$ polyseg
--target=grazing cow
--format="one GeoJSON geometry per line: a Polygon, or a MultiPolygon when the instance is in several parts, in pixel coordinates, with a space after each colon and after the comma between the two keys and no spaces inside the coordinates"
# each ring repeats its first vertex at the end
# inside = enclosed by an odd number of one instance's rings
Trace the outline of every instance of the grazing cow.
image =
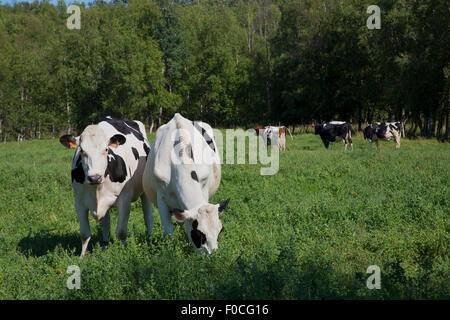
{"type": "Polygon", "coordinates": [[[349,123],[341,121],[333,121],[314,126],[315,130],[315,135],[319,134],[326,148],[328,148],[330,142],[334,142],[342,138],[345,146],[345,150],[347,150],[347,139],[350,143],[352,150],[353,148],[351,136],[351,126],[349,123]]]}
{"type": "Polygon", "coordinates": [[[387,123],[376,123],[370,124],[363,130],[364,138],[368,140],[371,147],[374,140],[378,150],[378,139],[383,139],[388,141],[394,138],[396,144],[396,148],[400,148],[400,139],[402,127],[402,122],[391,122],[387,123]]]}
{"type": "Polygon", "coordinates": [[[145,192],[153,204],[157,205],[165,233],[172,236],[173,232],[170,216],[174,217],[179,222],[184,222],[188,239],[189,239],[198,252],[211,254],[218,246],[218,236],[222,229],[222,224],[218,216],[226,209],[230,198],[218,204],[209,204],[208,200],[214,195],[219,186],[221,178],[221,169],[217,146],[214,140],[211,127],[206,123],[189,120],[176,113],[170,121],[157,130],[155,140],[152,145],[148,160],[143,174],[143,186],[145,192]]]}
{"type": "Polygon", "coordinates": [[[281,149],[285,151],[286,151],[286,134],[288,131],[290,135],[292,140],[293,140],[293,138],[288,128],[284,126],[279,127],[269,126],[264,129],[263,134],[263,138],[266,146],[267,146],[273,142],[275,144],[281,149]]]}
{"type": "Polygon", "coordinates": [[[67,148],[76,148],[72,164],[71,176],[75,199],[75,206],[79,221],[82,245],[81,257],[84,256],[91,236],[88,215],[89,209],[94,219],[102,222],[103,232],[103,247],[109,242],[110,224],[109,210],[114,204],[118,209],[118,223],[116,231],[117,237],[126,245],[127,227],[131,203],[141,197],[147,234],[150,234],[153,222],[152,207],[150,202],[143,192],[142,177],[147,157],[150,150],[145,131],[145,127],[141,122],[117,119],[107,117],[95,125],[90,125],[86,127],[80,136],[65,135],[60,138],[60,142],[67,148]]]}

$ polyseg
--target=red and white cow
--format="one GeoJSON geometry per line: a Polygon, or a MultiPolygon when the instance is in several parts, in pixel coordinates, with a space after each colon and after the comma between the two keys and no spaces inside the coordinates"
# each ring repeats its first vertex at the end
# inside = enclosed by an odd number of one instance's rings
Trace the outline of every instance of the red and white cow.
{"type": "Polygon", "coordinates": [[[278,146],[281,150],[286,151],[286,133],[288,132],[290,135],[292,140],[294,139],[293,138],[288,128],[285,126],[275,127],[277,126],[266,126],[263,132],[263,138],[266,146],[270,145],[268,144],[273,144],[278,146]]]}

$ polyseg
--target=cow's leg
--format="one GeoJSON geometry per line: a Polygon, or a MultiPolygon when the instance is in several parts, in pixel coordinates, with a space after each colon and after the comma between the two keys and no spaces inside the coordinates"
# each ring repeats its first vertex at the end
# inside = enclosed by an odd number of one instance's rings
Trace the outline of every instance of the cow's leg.
{"type": "Polygon", "coordinates": [[[170,219],[169,212],[168,208],[162,197],[162,196],[158,191],[157,195],[157,199],[159,212],[165,233],[173,237],[173,230],[172,223],[170,219]]]}
{"type": "Polygon", "coordinates": [[[103,242],[102,247],[103,251],[107,246],[109,241],[110,233],[110,214],[109,209],[106,214],[102,220],[101,221],[102,228],[102,232],[103,242]]]}
{"type": "Polygon", "coordinates": [[[376,142],[375,140],[377,151],[379,148],[379,144],[377,139],[376,142]]]}
{"type": "Polygon", "coordinates": [[[144,220],[147,232],[147,236],[150,236],[151,234],[154,219],[153,214],[153,209],[151,201],[147,198],[147,197],[144,192],[141,196],[142,206],[144,216],[144,220]]]}
{"type": "Polygon", "coordinates": [[[124,200],[119,202],[117,206],[118,210],[118,222],[116,230],[116,234],[117,236],[121,241],[124,246],[126,245],[127,230],[127,226],[130,213],[131,203],[129,199],[128,200],[124,200]]]}
{"type": "Polygon", "coordinates": [[[349,133],[348,140],[349,141],[352,151],[353,149],[353,147],[351,135],[349,133]]]}
{"type": "Polygon", "coordinates": [[[328,149],[329,143],[329,141],[323,137],[321,137],[322,141],[323,141],[324,145],[326,148],[327,149],[328,149]]]}
{"type": "Polygon", "coordinates": [[[395,132],[394,136],[396,144],[396,148],[400,148],[400,135],[396,133],[395,132]]]}
{"type": "Polygon", "coordinates": [[[369,139],[369,144],[371,148],[372,146],[372,141],[373,140],[369,139]]]}
{"type": "Polygon", "coordinates": [[[347,149],[347,140],[345,136],[343,139],[344,146],[345,152],[347,149]]]}
{"type": "Polygon", "coordinates": [[[80,236],[82,244],[82,248],[80,258],[84,257],[91,237],[90,228],[88,218],[88,208],[87,208],[79,201],[75,201],[75,207],[77,214],[80,226],[80,236]]]}

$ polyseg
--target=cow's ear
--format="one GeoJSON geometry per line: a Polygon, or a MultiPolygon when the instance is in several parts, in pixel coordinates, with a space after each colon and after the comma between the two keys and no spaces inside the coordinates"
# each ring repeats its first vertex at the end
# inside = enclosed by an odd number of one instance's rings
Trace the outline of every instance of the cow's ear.
{"type": "Polygon", "coordinates": [[[173,208],[169,209],[170,214],[175,218],[177,222],[183,222],[187,219],[192,218],[191,216],[192,216],[190,212],[188,210],[184,210],[176,208],[173,208]]]}
{"type": "Polygon", "coordinates": [[[59,140],[61,144],[67,148],[71,149],[76,148],[79,144],[79,137],[75,137],[72,135],[63,135],[65,136],[61,136],[59,140]]]}
{"type": "Polygon", "coordinates": [[[223,213],[227,206],[230,200],[230,198],[227,198],[229,199],[223,201],[218,204],[218,210],[219,214],[223,213]]]}
{"type": "Polygon", "coordinates": [[[126,140],[125,136],[124,136],[120,134],[116,134],[110,138],[109,145],[110,146],[115,148],[119,145],[121,145],[125,144],[126,140]]]}

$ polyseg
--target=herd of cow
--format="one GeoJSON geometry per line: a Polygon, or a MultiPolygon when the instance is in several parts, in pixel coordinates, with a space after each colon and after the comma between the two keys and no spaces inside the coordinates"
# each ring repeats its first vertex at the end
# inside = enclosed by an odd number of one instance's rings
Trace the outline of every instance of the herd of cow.
{"type": "MultiPolygon", "coordinates": [[[[71,176],[75,199],[75,207],[80,225],[80,232],[82,245],[81,258],[85,255],[91,235],[88,217],[90,211],[95,220],[101,223],[103,230],[103,248],[107,246],[110,234],[110,208],[116,206],[118,210],[117,237],[126,245],[127,229],[131,203],[141,198],[143,212],[147,235],[151,234],[153,223],[153,204],[158,208],[165,234],[172,236],[173,232],[170,216],[179,222],[184,223],[188,239],[199,252],[211,254],[218,246],[218,237],[223,228],[219,217],[225,211],[230,199],[225,200],[217,204],[210,204],[209,200],[215,193],[220,185],[221,175],[221,165],[212,129],[208,124],[200,121],[190,121],[177,113],[169,122],[158,128],[154,142],[150,148],[144,125],[139,121],[124,120],[107,117],[95,125],[88,125],[79,136],[65,135],[60,138],[60,142],[67,148],[76,149],[72,164],[71,176]]],[[[347,149],[347,141],[352,145],[350,124],[336,121],[315,126],[315,133],[320,135],[326,147],[332,142],[342,138],[347,149]]],[[[400,146],[401,123],[378,123],[367,126],[364,131],[364,135],[370,142],[385,139],[395,138],[396,146],[400,146]]],[[[285,150],[286,132],[290,133],[287,127],[277,127],[255,127],[256,134],[262,136],[266,145],[270,144],[285,150]]]]}
{"type": "MultiPolygon", "coordinates": [[[[351,136],[351,124],[343,121],[333,121],[313,126],[315,130],[315,135],[320,135],[321,138],[326,148],[328,148],[330,142],[343,141],[345,150],[347,150],[348,142],[353,150],[353,146],[351,136]]],[[[396,143],[396,148],[400,148],[400,139],[402,128],[402,122],[391,122],[387,123],[376,123],[370,124],[363,130],[364,138],[368,140],[371,146],[374,140],[378,149],[378,140],[380,139],[389,141],[393,138],[396,143]]],[[[292,140],[292,136],[288,128],[284,126],[280,127],[268,126],[264,127],[260,126],[256,126],[251,130],[255,130],[255,134],[263,137],[265,145],[268,146],[272,144],[277,146],[281,149],[285,151],[286,132],[288,131],[292,140]]]]}

